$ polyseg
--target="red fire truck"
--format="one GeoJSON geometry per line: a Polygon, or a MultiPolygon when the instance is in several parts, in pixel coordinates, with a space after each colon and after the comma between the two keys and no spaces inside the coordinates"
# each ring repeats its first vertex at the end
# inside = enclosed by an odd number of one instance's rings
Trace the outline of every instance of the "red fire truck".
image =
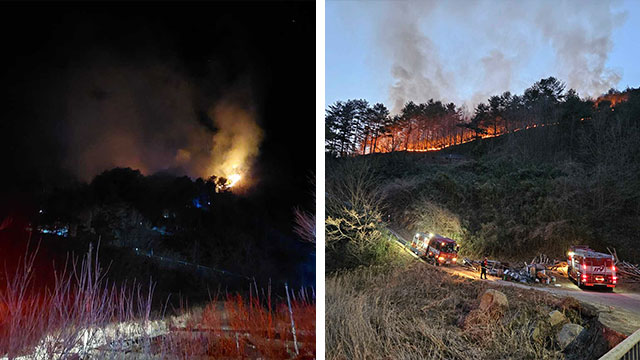
{"type": "Polygon", "coordinates": [[[435,260],[436,265],[449,264],[455,263],[457,260],[459,247],[455,240],[436,234],[431,233],[427,234],[418,232],[413,238],[411,246],[418,251],[418,255],[435,260]]]}
{"type": "Polygon", "coordinates": [[[568,252],[568,269],[567,273],[569,278],[575,281],[579,287],[588,286],[605,286],[613,289],[617,283],[617,278],[616,269],[613,256],[611,255],[597,252],[584,245],[571,246],[568,252]]]}

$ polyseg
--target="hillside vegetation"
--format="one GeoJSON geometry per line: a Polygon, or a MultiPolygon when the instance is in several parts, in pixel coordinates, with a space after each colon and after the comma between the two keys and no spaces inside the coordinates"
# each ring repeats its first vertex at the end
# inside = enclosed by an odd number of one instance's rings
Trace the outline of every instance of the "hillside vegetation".
{"type": "Polygon", "coordinates": [[[327,157],[327,271],[349,267],[355,264],[371,264],[384,257],[384,236],[381,232],[387,226],[408,232],[434,232],[459,240],[463,255],[526,259],[540,253],[560,259],[570,244],[587,244],[600,251],[615,247],[620,257],[635,262],[640,261],[640,249],[637,245],[640,231],[640,92],[636,90],[628,92],[628,100],[612,107],[610,103],[592,108],[586,117],[571,122],[562,115],[568,101],[558,104],[557,121],[547,121],[547,125],[474,141],[435,152],[396,152],[353,157],[327,157]]]}
{"type": "Polygon", "coordinates": [[[481,295],[489,288],[488,283],[450,276],[433,267],[415,262],[396,266],[372,266],[330,275],[326,282],[326,337],[327,359],[547,359],[597,359],[609,349],[602,336],[603,330],[589,311],[572,298],[558,298],[539,291],[505,287],[499,289],[506,297],[509,306],[501,313],[478,311],[481,295]],[[554,309],[562,312],[570,321],[586,328],[583,345],[562,350],[552,337],[545,336],[534,339],[532,335],[554,309]]]}

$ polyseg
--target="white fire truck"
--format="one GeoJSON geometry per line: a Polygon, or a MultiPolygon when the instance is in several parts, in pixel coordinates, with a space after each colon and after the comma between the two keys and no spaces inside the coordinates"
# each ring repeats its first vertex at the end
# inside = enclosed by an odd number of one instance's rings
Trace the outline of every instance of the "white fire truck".
{"type": "Polygon", "coordinates": [[[579,287],[588,286],[605,286],[613,289],[617,283],[617,278],[616,269],[613,256],[608,254],[597,252],[584,245],[571,246],[568,252],[568,269],[567,273],[569,278],[574,280],[579,287]]]}

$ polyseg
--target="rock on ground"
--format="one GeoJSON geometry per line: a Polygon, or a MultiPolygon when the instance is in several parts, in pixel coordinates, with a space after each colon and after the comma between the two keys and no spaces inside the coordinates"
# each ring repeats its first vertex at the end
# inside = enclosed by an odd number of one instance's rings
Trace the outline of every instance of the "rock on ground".
{"type": "Polygon", "coordinates": [[[508,300],[505,294],[501,292],[494,289],[488,289],[481,295],[479,309],[480,311],[491,312],[495,310],[501,311],[508,308],[509,304],[508,300]]]}
{"type": "Polygon", "coordinates": [[[555,310],[549,313],[549,322],[552,327],[554,327],[568,321],[564,314],[557,310],[555,310]]]}
{"type": "Polygon", "coordinates": [[[538,321],[532,333],[532,338],[536,341],[540,343],[544,342],[546,338],[550,337],[552,338],[559,329],[562,324],[569,322],[565,315],[561,311],[555,310],[550,312],[547,319],[543,319],[538,321]]]}
{"type": "Polygon", "coordinates": [[[480,297],[480,304],[478,308],[472,310],[459,322],[460,326],[466,330],[474,329],[478,325],[485,325],[491,322],[493,322],[501,318],[508,307],[508,301],[506,296],[504,293],[491,289],[487,289],[480,297]]]}
{"type": "Polygon", "coordinates": [[[577,338],[583,330],[584,328],[577,324],[568,323],[570,324],[565,324],[555,337],[558,343],[563,350],[577,338]]]}

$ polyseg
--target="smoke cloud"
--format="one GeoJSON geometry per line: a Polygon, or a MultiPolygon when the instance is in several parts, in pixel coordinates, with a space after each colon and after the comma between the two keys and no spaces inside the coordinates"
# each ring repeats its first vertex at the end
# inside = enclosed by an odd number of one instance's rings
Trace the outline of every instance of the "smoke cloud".
{"type": "Polygon", "coordinates": [[[258,154],[258,149],[257,144],[260,144],[263,135],[261,130],[253,119],[253,115],[248,112],[244,109],[239,108],[233,104],[225,103],[220,103],[213,107],[211,116],[214,120],[216,126],[219,130],[213,137],[213,146],[210,153],[211,157],[209,164],[208,173],[217,174],[228,178],[228,177],[238,173],[244,173],[249,170],[247,160],[255,158],[258,154]]]}
{"type": "Polygon", "coordinates": [[[431,11],[423,2],[403,2],[394,4],[391,11],[382,26],[381,37],[387,46],[385,53],[389,50],[394,61],[391,71],[396,83],[390,87],[390,95],[393,101],[392,105],[394,109],[400,109],[409,98],[440,98],[449,87],[449,74],[444,74],[444,67],[439,58],[436,47],[429,38],[422,33],[419,27],[421,17],[420,13],[427,14],[431,11]],[[420,9],[415,13],[414,6],[420,9]]]}
{"type": "Polygon", "coordinates": [[[422,102],[432,98],[473,106],[491,96],[505,91],[518,92],[543,77],[554,76],[566,82],[568,88],[574,88],[583,96],[598,96],[617,84],[621,78],[620,73],[605,66],[613,44],[611,39],[614,28],[624,22],[626,14],[615,12],[613,1],[594,1],[577,3],[573,1],[453,1],[421,1],[408,0],[384,2],[377,14],[377,41],[381,56],[391,58],[391,72],[394,82],[390,87],[390,100],[395,113],[409,100],[422,102]]]}
{"type": "MultiPolygon", "coordinates": [[[[218,95],[207,100],[207,94],[174,64],[160,63],[143,65],[111,59],[90,61],[74,67],[64,90],[58,95],[66,99],[65,119],[61,123],[66,129],[66,166],[82,180],[89,180],[101,172],[114,167],[131,167],[147,174],[163,171],[205,178],[213,175],[227,177],[249,171],[253,160],[258,154],[263,132],[257,122],[251,98],[240,85],[223,96],[218,95]]],[[[100,59],[109,58],[101,55],[100,59]]]]}

